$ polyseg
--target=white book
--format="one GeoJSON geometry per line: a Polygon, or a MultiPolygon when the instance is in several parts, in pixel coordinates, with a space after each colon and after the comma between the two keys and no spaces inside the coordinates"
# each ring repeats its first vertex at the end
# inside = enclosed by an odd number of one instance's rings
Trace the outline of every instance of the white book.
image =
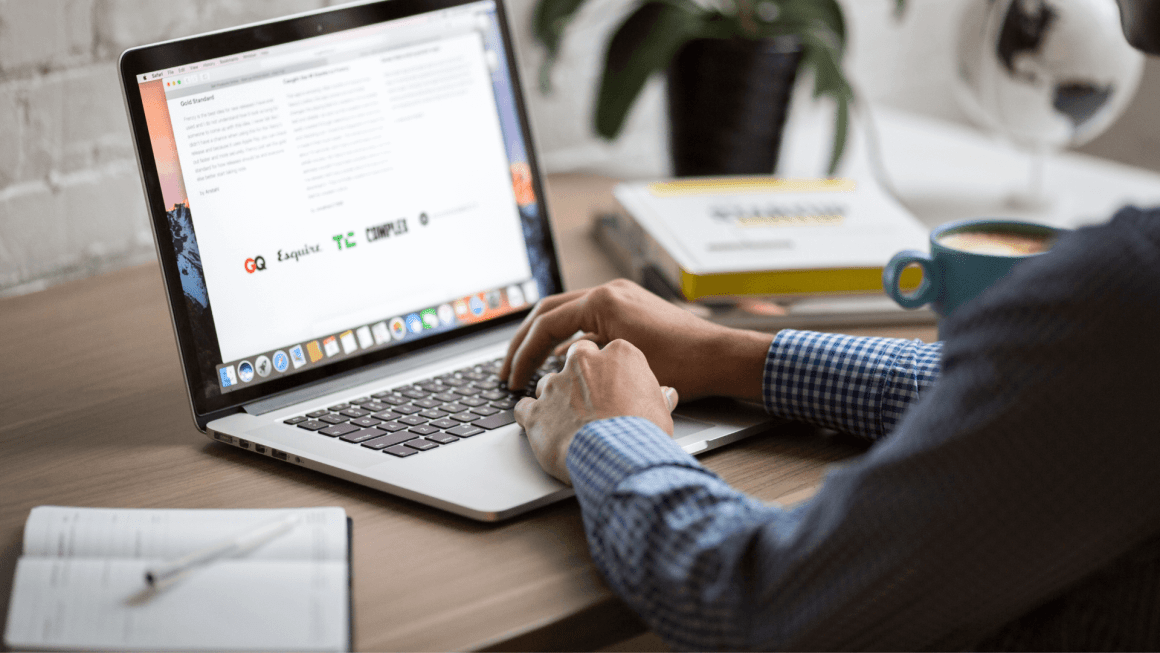
{"type": "Polygon", "coordinates": [[[351,641],[349,539],[348,521],[342,508],[316,508],[285,510],[166,510],[79,508],[44,506],[33,509],[24,527],[23,555],[17,565],[4,636],[5,645],[14,649],[203,650],[349,650],[351,641]],[[292,529],[239,557],[217,559],[195,568],[154,592],[147,588],[145,570],[243,534],[292,514],[301,516],[292,529]]]}
{"type": "MultiPolygon", "coordinates": [[[[683,179],[646,183],[622,183],[615,188],[614,196],[639,228],[645,245],[643,255],[689,300],[718,296],[747,295],[788,295],[830,293],[881,293],[881,271],[893,254],[904,249],[926,249],[929,230],[871,179],[782,179],[771,177],[721,177],[683,179]]],[[[904,276],[903,287],[916,287],[919,280],[916,272],[904,276]]]]}

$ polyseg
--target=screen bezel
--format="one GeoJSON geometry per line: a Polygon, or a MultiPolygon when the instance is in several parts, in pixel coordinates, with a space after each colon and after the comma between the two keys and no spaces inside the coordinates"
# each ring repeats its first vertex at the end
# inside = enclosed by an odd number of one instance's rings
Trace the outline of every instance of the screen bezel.
{"type": "MultiPolygon", "coordinates": [[[[387,0],[332,9],[130,49],[122,54],[119,65],[122,86],[162,272],[190,401],[198,427],[204,431],[207,421],[238,411],[246,404],[429,348],[454,339],[505,326],[522,319],[531,311],[531,306],[496,318],[347,359],[245,389],[208,397],[201,392],[206,383],[216,383],[216,379],[205,379],[201,373],[189,313],[184,298],[177,261],[140,94],[138,76],[150,72],[338,32],[433,11],[471,4],[478,0],[387,0]]],[[[494,0],[505,56],[537,204],[537,211],[546,235],[544,248],[551,274],[549,294],[562,291],[561,274],[539,166],[534,147],[512,41],[502,0],[494,0]]]]}

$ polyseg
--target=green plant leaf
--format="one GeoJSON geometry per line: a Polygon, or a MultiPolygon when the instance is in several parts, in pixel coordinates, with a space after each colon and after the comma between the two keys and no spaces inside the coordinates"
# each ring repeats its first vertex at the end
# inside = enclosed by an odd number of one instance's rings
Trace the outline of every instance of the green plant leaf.
{"type": "Polygon", "coordinates": [[[849,108],[850,97],[840,94],[836,99],[837,105],[835,120],[835,127],[831,154],[826,175],[832,177],[835,173],[843,155],[848,136],[849,108]]]}
{"type": "Polygon", "coordinates": [[[546,93],[551,91],[550,72],[557,58],[564,31],[582,5],[585,0],[540,0],[535,6],[532,19],[532,32],[534,37],[546,50],[546,56],[540,67],[540,83],[542,91],[546,93]]]}
{"type": "Polygon", "coordinates": [[[598,133],[606,139],[614,139],[622,128],[629,110],[651,75],[667,68],[677,51],[689,40],[699,35],[706,13],[688,0],[653,0],[644,3],[625,20],[609,42],[595,113],[595,126],[598,133]]]}

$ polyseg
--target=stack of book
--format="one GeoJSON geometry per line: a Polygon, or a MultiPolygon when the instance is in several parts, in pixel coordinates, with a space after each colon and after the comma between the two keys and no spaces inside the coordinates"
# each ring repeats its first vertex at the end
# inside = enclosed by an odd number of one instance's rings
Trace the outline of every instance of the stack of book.
{"type": "MultiPolygon", "coordinates": [[[[851,324],[930,323],[936,318],[929,309],[906,311],[882,292],[881,270],[894,253],[904,249],[927,250],[928,230],[875,183],[843,179],[782,179],[770,177],[722,177],[621,184],[613,191],[622,211],[596,217],[594,235],[626,277],[704,317],[730,326],[758,329],[821,327],[851,324]]],[[[912,268],[903,274],[903,288],[918,288],[922,272],[912,268]]]]}

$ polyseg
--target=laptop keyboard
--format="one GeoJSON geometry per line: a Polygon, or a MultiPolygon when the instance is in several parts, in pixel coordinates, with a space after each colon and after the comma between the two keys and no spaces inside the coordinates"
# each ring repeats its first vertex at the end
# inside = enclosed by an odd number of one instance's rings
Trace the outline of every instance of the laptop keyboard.
{"type": "Polygon", "coordinates": [[[550,357],[522,391],[510,391],[498,376],[502,358],[366,396],[284,420],[284,423],[348,443],[402,458],[450,444],[514,423],[514,406],[522,396],[533,394],[536,383],[546,373],[559,371],[564,361],[561,357],[550,357]]]}

